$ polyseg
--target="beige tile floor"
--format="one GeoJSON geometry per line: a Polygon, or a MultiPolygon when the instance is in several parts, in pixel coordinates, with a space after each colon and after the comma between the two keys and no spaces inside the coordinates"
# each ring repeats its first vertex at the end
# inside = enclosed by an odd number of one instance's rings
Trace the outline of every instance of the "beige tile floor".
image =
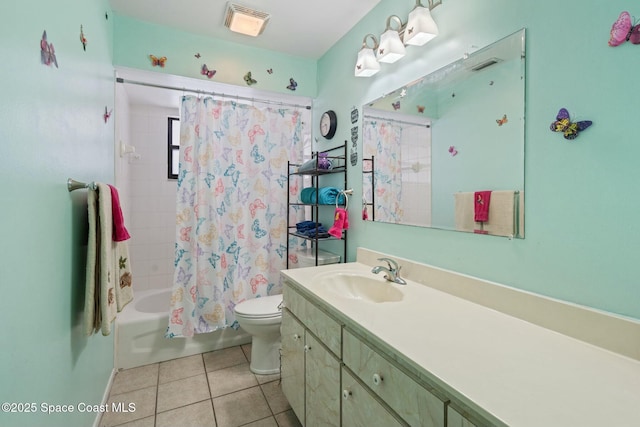
{"type": "Polygon", "coordinates": [[[121,403],[126,407],[131,403],[135,404],[135,412],[104,412],[100,427],[233,427],[237,426],[256,427],[292,427],[300,424],[282,393],[278,375],[255,375],[249,370],[250,344],[196,355],[120,371],[115,376],[107,405],[112,406],[112,402],[121,403]]]}

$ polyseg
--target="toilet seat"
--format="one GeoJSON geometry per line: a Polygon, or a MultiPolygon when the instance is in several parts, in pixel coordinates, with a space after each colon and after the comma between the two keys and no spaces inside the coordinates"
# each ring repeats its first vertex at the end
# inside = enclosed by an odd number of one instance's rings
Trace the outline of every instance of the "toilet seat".
{"type": "Polygon", "coordinates": [[[236,315],[246,318],[255,319],[265,319],[281,317],[282,313],[280,306],[282,302],[282,294],[256,298],[244,301],[236,305],[234,309],[236,315]]]}

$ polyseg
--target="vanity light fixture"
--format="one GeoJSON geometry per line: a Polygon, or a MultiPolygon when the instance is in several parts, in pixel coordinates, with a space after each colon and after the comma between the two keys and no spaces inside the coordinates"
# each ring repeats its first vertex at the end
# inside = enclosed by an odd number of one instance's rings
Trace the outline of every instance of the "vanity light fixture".
{"type": "Polygon", "coordinates": [[[442,4],[442,0],[428,0],[428,6],[424,6],[420,0],[416,0],[415,8],[409,13],[407,24],[403,24],[401,19],[396,15],[391,15],[387,19],[385,32],[380,37],[379,46],[375,37],[371,34],[367,34],[363,40],[362,47],[358,54],[354,75],[358,77],[368,77],[377,73],[380,69],[379,62],[392,63],[402,58],[406,52],[406,45],[421,46],[436,37],[439,33],[438,28],[431,14],[432,9],[442,4]],[[373,48],[369,48],[367,41],[368,36],[374,39],[375,44],[373,48]],[[393,19],[397,24],[397,28],[390,27],[393,19]],[[372,52],[375,55],[372,59],[372,52]]]}
{"type": "Polygon", "coordinates": [[[442,0],[435,2],[432,0],[428,0],[429,7],[423,6],[420,0],[416,0],[416,4],[414,8],[409,14],[403,38],[404,43],[408,45],[422,46],[437,36],[439,33],[437,25],[431,15],[431,9],[432,9],[441,4],[442,0]]]}
{"type": "Polygon", "coordinates": [[[244,6],[229,2],[227,6],[224,25],[232,31],[255,37],[261,34],[264,30],[266,25],[270,18],[270,14],[263,12],[244,6]]]}
{"type": "Polygon", "coordinates": [[[380,43],[377,52],[377,58],[378,62],[391,63],[395,62],[405,56],[406,49],[400,37],[399,32],[402,28],[402,21],[397,15],[390,15],[387,19],[385,32],[380,36],[380,43]],[[398,24],[398,29],[391,29],[391,22],[394,18],[398,24]]]}
{"type": "Polygon", "coordinates": [[[380,69],[380,65],[376,58],[374,51],[378,50],[379,45],[376,37],[372,34],[368,34],[363,38],[362,49],[359,51],[354,73],[355,77],[368,77],[377,73],[380,69]],[[373,41],[373,47],[369,47],[366,39],[370,37],[373,41]]]}

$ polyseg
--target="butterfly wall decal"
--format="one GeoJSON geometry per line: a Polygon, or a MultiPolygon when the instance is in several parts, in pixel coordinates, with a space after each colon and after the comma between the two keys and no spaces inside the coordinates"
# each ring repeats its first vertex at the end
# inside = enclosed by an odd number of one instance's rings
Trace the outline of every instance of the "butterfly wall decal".
{"type": "Polygon", "coordinates": [[[426,106],[421,105],[417,105],[417,111],[420,113],[424,113],[425,107],[426,106]]]}
{"type": "Polygon", "coordinates": [[[508,122],[507,116],[505,113],[501,119],[496,119],[496,124],[497,122],[498,126],[501,126],[508,122]]]}
{"type": "Polygon", "coordinates": [[[201,54],[199,52],[195,54],[194,57],[198,59],[201,58],[201,54]]]}
{"type": "Polygon", "coordinates": [[[160,67],[164,67],[166,63],[167,59],[167,57],[166,56],[158,57],[155,56],[150,54],[149,57],[151,61],[153,67],[160,66],[160,67]]]}
{"type": "Polygon", "coordinates": [[[550,124],[550,129],[555,132],[562,132],[565,139],[570,140],[576,139],[580,132],[592,125],[592,121],[587,120],[585,121],[571,122],[569,113],[566,108],[561,108],[558,113],[555,121],[550,124]]]}
{"type": "Polygon", "coordinates": [[[292,91],[295,91],[297,87],[298,84],[297,83],[293,78],[290,78],[289,81],[290,83],[286,88],[292,91]]]}
{"type": "Polygon", "coordinates": [[[274,69],[270,68],[266,70],[268,74],[273,74],[273,70],[274,69]]]}
{"type": "Polygon", "coordinates": [[[201,74],[205,76],[210,79],[215,75],[217,71],[215,70],[209,70],[206,64],[203,64],[201,68],[201,74]]]}
{"type": "Polygon", "coordinates": [[[450,146],[448,150],[448,152],[452,155],[450,156],[455,156],[459,153],[458,152],[454,146],[450,146]]]}
{"type": "Polygon", "coordinates": [[[107,123],[111,115],[112,111],[113,110],[108,110],[106,106],[105,105],[105,110],[103,116],[104,122],[107,123]]]}
{"type": "Polygon", "coordinates": [[[257,83],[257,80],[254,79],[253,80],[251,71],[248,71],[244,76],[243,78],[247,85],[251,86],[252,85],[257,83]]]}
{"type": "Polygon", "coordinates": [[[630,41],[633,44],[640,44],[640,25],[633,25],[635,24],[632,20],[630,15],[627,11],[623,11],[619,16],[612,26],[610,33],[610,38],[608,44],[613,47],[618,46],[626,41],[630,41]]]}
{"type": "Polygon", "coordinates": [[[400,101],[397,101],[393,103],[392,104],[393,107],[395,111],[396,110],[400,109],[400,101]]]}
{"type": "Polygon", "coordinates": [[[58,65],[54,47],[52,43],[48,43],[46,30],[44,30],[41,41],[40,46],[41,44],[41,61],[43,65],[49,66],[52,64],[58,68],[58,65]]]}
{"type": "Polygon", "coordinates": [[[81,24],[80,34],[79,38],[83,47],[83,50],[86,51],[86,46],[88,42],[83,32],[83,27],[81,24]]]}

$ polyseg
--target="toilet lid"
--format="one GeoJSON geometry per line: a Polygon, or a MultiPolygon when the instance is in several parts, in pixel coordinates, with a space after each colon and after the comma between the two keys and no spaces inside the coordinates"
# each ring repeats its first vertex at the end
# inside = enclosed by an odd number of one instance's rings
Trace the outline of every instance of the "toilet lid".
{"type": "Polygon", "coordinates": [[[279,307],[282,302],[282,294],[276,295],[260,297],[244,301],[236,305],[234,310],[236,314],[246,317],[256,318],[275,317],[280,316],[282,311],[279,307]]]}

